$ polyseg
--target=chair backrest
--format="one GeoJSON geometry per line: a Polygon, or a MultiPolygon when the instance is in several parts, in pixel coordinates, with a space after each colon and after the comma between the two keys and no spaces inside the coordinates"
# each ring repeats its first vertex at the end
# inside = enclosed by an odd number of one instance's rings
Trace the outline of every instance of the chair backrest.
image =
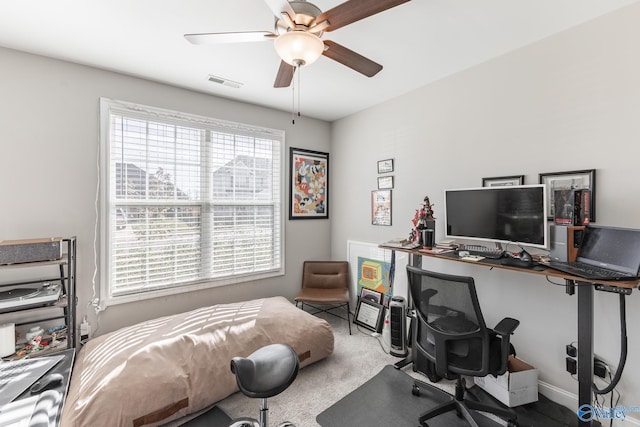
{"type": "Polygon", "coordinates": [[[305,261],[303,267],[302,288],[323,288],[327,289],[332,288],[349,288],[349,265],[347,261],[305,261]]]}
{"type": "Polygon", "coordinates": [[[473,278],[465,276],[457,276],[428,271],[407,265],[408,281],[417,316],[417,321],[413,333],[414,351],[419,351],[436,365],[436,372],[441,376],[451,378],[449,373],[476,376],[485,376],[489,371],[491,341],[479,305],[473,278]]]}

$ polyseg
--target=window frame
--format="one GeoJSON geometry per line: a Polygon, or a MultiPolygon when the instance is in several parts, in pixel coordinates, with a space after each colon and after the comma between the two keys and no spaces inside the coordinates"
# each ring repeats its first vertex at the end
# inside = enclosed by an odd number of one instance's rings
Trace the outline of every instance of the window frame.
{"type": "MultiPolygon", "coordinates": [[[[99,226],[100,248],[100,290],[98,306],[103,309],[108,306],[178,294],[199,290],[270,278],[284,275],[285,269],[285,192],[286,178],[283,172],[285,168],[285,131],[277,130],[237,123],[123,101],[100,97],[100,129],[98,166],[99,172],[99,194],[100,206],[97,210],[99,214],[99,226]],[[219,278],[204,278],[181,284],[148,290],[140,289],[127,293],[114,294],[111,281],[111,252],[113,240],[111,235],[112,221],[117,221],[117,214],[110,215],[112,207],[116,207],[121,201],[111,198],[111,159],[110,120],[112,112],[146,120],[165,120],[169,123],[209,127],[218,127],[236,135],[250,135],[254,137],[259,135],[280,141],[278,170],[279,178],[277,182],[279,195],[278,200],[272,200],[278,204],[277,223],[272,230],[279,233],[280,265],[268,270],[252,273],[236,273],[219,278]]],[[[201,199],[190,204],[199,204],[204,211],[212,200],[201,199]]],[[[248,204],[254,206],[264,205],[264,203],[257,202],[248,204]]]]}

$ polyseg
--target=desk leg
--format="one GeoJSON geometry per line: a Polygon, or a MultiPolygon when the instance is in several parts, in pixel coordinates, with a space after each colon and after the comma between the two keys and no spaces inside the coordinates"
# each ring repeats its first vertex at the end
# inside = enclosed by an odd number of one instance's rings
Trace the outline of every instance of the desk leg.
{"type": "MultiPolygon", "coordinates": [[[[594,285],[587,283],[580,283],[577,290],[578,308],[578,346],[577,350],[578,358],[577,370],[579,384],[578,397],[578,407],[585,405],[591,405],[592,401],[593,361],[593,313],[594,285]]],[[[591,421],[584,421],[579,418],[579,426],[591,426],[591,421]]]]}
{"type": "Polygon", "coordinates": [[[422,268],[422,256],[418,254],[413,254],[413,253],[410,255],[411,259],[411,265],[414,267],[418,268],[422,268]]]}

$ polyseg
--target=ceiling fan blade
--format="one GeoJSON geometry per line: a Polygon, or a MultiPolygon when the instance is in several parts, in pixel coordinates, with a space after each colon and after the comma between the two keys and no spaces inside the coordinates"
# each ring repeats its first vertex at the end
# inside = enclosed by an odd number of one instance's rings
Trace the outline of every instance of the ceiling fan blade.
{"type": "Polygon", "coordinates": [[[252,32],[233,32],[213,33],[185,34],[184,36],[188,41],[195,44],[233,43],[244,42],[253,42],[271,40],[277,36],[276,34],[266,31],[256,31],[252,32]]]}
{"type": "Polygon", "coordinates": [[[333,41],[324,40],[325,48],[323,55],[369,77],[373,76],[382,70],[383,66],[333,41]]]}
{"type": "Polygon", "coordinates": [[[265,0],[265,1],[274,14],[278,19],[282,17],[281,16],[282,12],[286,12],[292,19],[295,17],[296,13],[291,6],[287,0],[265,0]]]}
{"type": "Polygon", "coordinates": [[[325,20],[329,20],[329,27],[324,31],[332,31],[362,19],[366,18],[409,1],[411,0],[348,0],[343,3],[335,7],[324,12],[316,18],[316,22],[320,23],[325,20]]]}
{"type": "Polygon", "coordinates": [[[274,84],[274,88],[288,87],[291,83],[293,78],[294,72],[294,67],[284,61],[281,61],[276,78],[274,84]]]}

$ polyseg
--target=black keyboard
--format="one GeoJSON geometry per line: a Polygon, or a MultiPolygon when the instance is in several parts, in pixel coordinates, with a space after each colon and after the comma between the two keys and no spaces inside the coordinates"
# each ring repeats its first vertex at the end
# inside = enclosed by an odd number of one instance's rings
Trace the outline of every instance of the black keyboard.
{"type": "Polygon", "coordinates": [[[504,250],[497,248],[488,248],[484,246],[468,245],[464,245],[464,247],[459,249],[461,251],[463,250],[469,252],[470,255],[480,256],[491,259],[500,259],[504,254],[504,250]]]}

